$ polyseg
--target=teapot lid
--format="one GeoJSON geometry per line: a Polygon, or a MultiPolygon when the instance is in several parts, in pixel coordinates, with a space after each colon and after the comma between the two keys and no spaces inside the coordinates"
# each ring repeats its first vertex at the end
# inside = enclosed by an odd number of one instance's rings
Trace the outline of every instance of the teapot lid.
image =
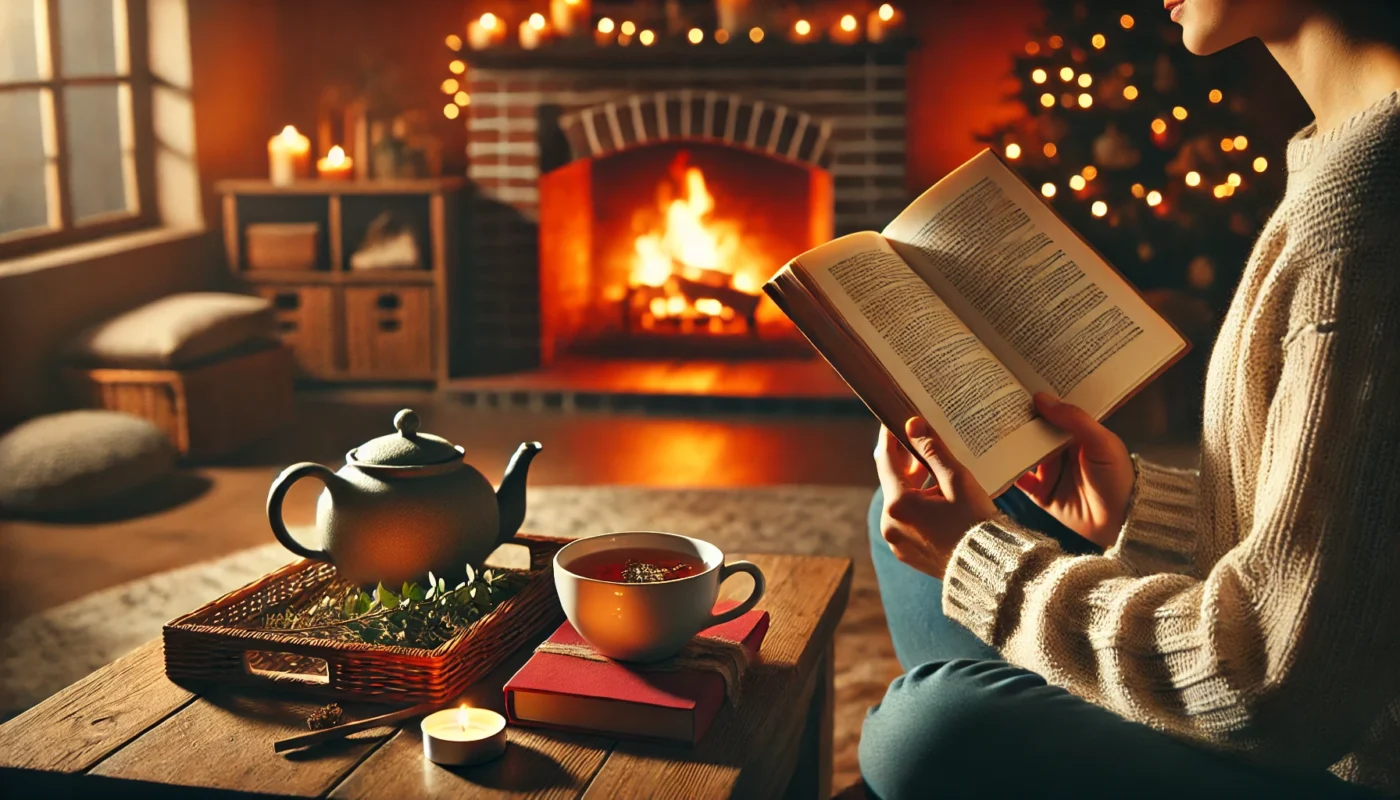
{"type": "Polygon", "coordinates": [[[419,432],[420,418],[412,409],[402,409],[395,415],[394,424],[397,432],[372,439],[351,451],[348,457],[353,461],[367,465],[406,467],[439,464],[462,459],[463,451],[443,438],[430,434],[419,432]]]}

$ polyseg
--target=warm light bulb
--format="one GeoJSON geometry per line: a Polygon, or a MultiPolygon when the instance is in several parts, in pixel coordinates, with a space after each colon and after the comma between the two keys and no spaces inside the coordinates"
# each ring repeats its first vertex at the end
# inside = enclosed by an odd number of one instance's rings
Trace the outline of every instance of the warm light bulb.
{"type": "Polygon", "coordinates": [[[847,14],[842,16],[839,24],[842,30],[848,32],[852,32],[856,30],[857,26],[855,15],[847,14]]]}
{"type": "MultiPolygon", "coordinates": [[[[728,42],[730,37],[729,32],[725,29],[722,28],[715,31],[714,38],[717,44],[724,44],[728,42]]],[[[761,34],[759,39],[761,42],[761,34]]]]}
{"type": "Polygon", "coordinates": [[[597,31],[605,35],[613,33],[615,29],[615,23],[610,17],[602,17],[597,24],[597,31]]]}
{"type": "Polygon", "coordinates": [[[878,10],[878,17],[883,21],[888,22],[892,20],[894,16],[894,9],[891,4],[885,3],[880,6],[878,10]]]}
{"type": "Polygon", "coordinates": [[[624,35],[630,36],[635,34],[637,29],[635,23],[629,19],[621,23],[620,32],[624,35]]]}
{"type": "Polygon", "coordinates": [[[1265,171],[1268,166],[1268,160],[1261,156],[1254,159],[1253,166],[1254,171],[1261,173],[1265,171]]]}
{"type": "Polygon", "coordinates": [[[1055,97],[1049,93],[1041,94],[1040,101],[1041,105],[1047,108],[1053,107],[1055,103],[1055,97]]]}
{"type": "Polygon", "coordinates": [[[1139,94],[1138,89],[1132,85],[1128,85],[1123,90],[1123,94],[1124,98],[1130,101],[1136,99],[1139,94]]]}
{"type": "Polygon", "coordinates": [[[1096,49],[1101,49],[1105,47],[1106,43],[1106,37],[1102,34],[1094,34],[1091,40],[1092,46],[1096,49]]]}
{"type": "Polygon", "coordinates": [[[1035,55],[1039,53],[1041,48],[1038,42],[1030,41],[1025,45],[1025,50],[1028,55],[1035,55]]]}
{"type": "Polygon", "coordinates": [[[1172,112],[1173,116],[1178,120],[1185,120],[1188,116],[1188,110],[1181,106],[1175,106],[1172,112]]]}
{"type": "Polygon", "coordinates": [[[494,13],[486,12],[480,18],[480,24],[482,28],[489,31],[495,29],[500,23],[499,18],[494,13]]]}
{"type": "Polygon", "coordinates": [[[797,35],[804,37],[810,34],[812,29],[811,23],[805,19],[798,19],[794,25],[794,30],[797,35]]]}
{"type": "Polygon", "coordinates": [[[1081,173],[1086,180],[1093,180],[1097,177],[1098,171],[1096,167],[1092,165],[1088,165],[1083,168],[1081,173]]]}
{"type": "Polygon", "coordinates": [[[448,48],[454,51],[459,51],[462,47],[463,43],[461,38],[455,34],[451,34],[446,37],[445,43],[448,48]]]}
{"type": "Polygon", "coordinates": [[[1189,171],[1185,176],[1185,182],[1188,186],[1195,187],[1201,183],[1201,175],[1196,171],[1189,171]]]}
{"type": "Polygon", "coordinates": [[[752,42],[756,44],[763,41],[765,35],[763,30],[758,27],[754,27],[749,32],[749,37],[752,42]]]}
{"type": "Polygon", "coordinates": [[[1147,204],[1152,207],[1155,207],[1161,204],[1162,200],[1162,196],[1159,191],[1153,190],[1147,194],[1146,199],[1147,204]]]}
{"type": "Polygon", "coordinates": [[[1223,152],[1230,152],[1234,150],[1234,140],[1230,138],[1221,139],[1220,146],[1223,152]]]}
{"type": "Polygon", "coordinates": [[[704,38],[704,32],[699,28],[691,28],[688,33],[688,40],[693,44],[700,44],[704,38]]]}
{"type": "Polygon", "coordinates": [[[546,21],[544,15],[538,12],[530,15],[528,22],[529,26],[537,31],[543,31],[546,26],[546,21]]]}
{"type": "Polygon", "coordinates": [[[1058,35],[1053,35],[1048,39],[1048,43],[1051,49],[1058,49],[1062,47],[1064,43],[1064,41],[1062,37],[1058,35]]]}
{"type": "Polygon", "coordinates": [[[464,74],[466,66],[464,62],[460,60],[453,60],[449,65],[449,70],[455,74],[464,74]]]}
{"type": "Polygon", "coordinates": [[[1082,190],[1086,187],[1087,183],[1081,175],[1074,175],[1069,178],[1068,183],[1071,189],[1078,191],[1082,190]]]}
{"type": "Polygon", "coordinates": [[[1053,158],[1057,155],[1058,149],[1055,143],[1051,142],[1044,145],[1042,149],[1044,155],[1048,158],[1053,158]]]}
{"type": "Polygon", "coordinates": [[[1022,151],[1020,145],[1015,143],[1009,143],[1005,148],[1004,152],[1006,157],[1011,160],[1019,159],[1022,151]]]}
{"type": "Polygon", "coordinates": [[[1161,134],[1165,133],[1167,126],[1166,122],[1160,118],[1155,118],[1151,124],[1151,130],[1156,134],[1161,134]]]}
{"type": "Polygon", "coordinates": [[[460,113],[459,107],[455,103],[450,103],[445,105],[443,110],[444,116],[448,119],[456,119],[460,113]]]}
{"type": "Polygon", "coordinates": [[[466,106],[470,104],[470,95],[465,91],[458,91],[454,96],[454,103],[459,106],[466,106]]]}
{"type": "Polygon", "coordinates": [[[1068,82],[1073,80],[1075,75],[1074,70],[1067,66],[1060,68],[1059,75],[1063,81],[1068,82]]]}
{"type": "Polygon", "coordinates": [[[1135,22],[1134,18],[1131,15],[1125,14],[1120,17],[1120,26],[1125,29],[1130,29],[1134,26],[1135,22]]]}
{"type": "Polygon", "coordinates": [[[1223,93],[1218,89],[1212,89],[1209,93],[1208,98],[1211,103],[1220,103],[1223,98],[1223,93]]]}
{"type": "Polygon", "coordinates": [[[1087,93],[1081,93],[1078,97],[1078,102],[1079,106],[1086,109],[1092,106],[1093,100],[1091,95],[1087,93]]]}
{"type": "Polygon", "coordinates": [[[644,29],[639,35],[639,41],[644,46],[649,46],[653,44],[655,40],[655,33],[649,29],[644,29]]]}
{"type": "Polygon", "coordinates": [[[1077,83],[1082,88],[1087,88],[1091,86],[1094,78],[1088,73],[1083,73],[1078,76],[1077,83]]]}
{"type": "Polygon", "coordinates": [[[1248,140],[1245,136],[1241,135],[1235,137],[1233,141],[1234,149],[1238,151],[1242,151],[1246,149],[1248,145],[1248,140]]]}
{"type": "Polygon", "coordinates": [[[1096,217],[1104,217],[1107,213],[1108,210],[1107,205],[1104,201],[1096,201],[1092,204],[1091,213],[1096,217]]]}
{"type": "Polygon", "coordinates": [[[448,79],[444,80],[441,86],[442,91],[447,94],[454,94],[459,90],[460,86],[459,81],[453,77],[448,79]]]}
{"type": "Polygon", "coordinates": [[[1056,194],[1056,188],[1054,184],[1047,182],[1042,185],[1041,190],[1042,195],[1047,198],[1053,198],[1056,194]]]}
{"type": "Polygon", "coordinates": [[[1048,75],[1044,69],[1040,68],[1036,68],[1031,74],[1032,81],[1036,84],[1042,84],[1046,82],[1048,75]]]}
{"type": "Polygon", "coordinates": [[[1242,176],[1237,173],[1230,173],[1227,178],[1227,183],[1232,187],[1239,187],[1242,183],[1242,176]]]}
{"type": "Polygon", "coordinates": [[[1135,198],[1143,198],[1146,192],[1145,187],[1139,183],[1134,183],[1131,188],[1131,192],[1135,198]]]}

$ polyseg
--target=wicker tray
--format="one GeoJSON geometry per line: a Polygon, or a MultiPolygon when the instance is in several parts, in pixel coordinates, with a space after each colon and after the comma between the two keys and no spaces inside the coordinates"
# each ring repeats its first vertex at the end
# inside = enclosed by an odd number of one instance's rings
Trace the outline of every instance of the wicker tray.
{"type": "Polygon", "coordinates": [[[324,563],[304,560],[292,563],[166,624],[163,630],[165,666],[168,677],[176,683],[210,683],[254,687],[280,686],[338,699],[401,703],[448,702],[530,640],[563,619],[550,568],[553,555],[568,539],[521,535],[516,540],[530,548],[531,564],[527,585],[458,635],[433,650],[330,640],[242,627],[268,614],[310,598],[337,579],[334,567],[324,563]]]}

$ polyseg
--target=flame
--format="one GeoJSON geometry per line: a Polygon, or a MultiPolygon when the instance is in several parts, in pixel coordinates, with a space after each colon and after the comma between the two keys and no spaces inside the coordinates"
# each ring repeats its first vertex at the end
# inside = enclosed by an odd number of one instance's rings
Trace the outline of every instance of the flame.
{"type": "Polygon", "coordinates": [[[465,704],[457,709],[456,720],[460,727],[464,730],[466,730],[468,726],[470,718],[468,707],[465,704]]]}
{"type": "Polygon", "coordinates": [[[325,160],[327,165],[334,167],[342,166],[346,161],[346,156],[343,148],[337,145],[330,148],[325,160]]]}

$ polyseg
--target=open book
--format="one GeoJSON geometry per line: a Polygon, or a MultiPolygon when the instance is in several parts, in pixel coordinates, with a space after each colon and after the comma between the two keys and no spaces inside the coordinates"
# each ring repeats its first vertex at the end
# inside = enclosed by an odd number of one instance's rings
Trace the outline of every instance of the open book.
{"type": "Polygon", "coordinates": [[[853,233],[805,252],[779,270],[764,288],[879,419],[903,441],[905,420],[922,415],[990,495],[1001,493],[1023,473],[1067,442],[1068,436],[1036,414],[1031,395],[1046,390],[1102,419],[1188,350],[1189,343],[989,149],[967,162],[921,195],[881,233],[853,233]]]}

